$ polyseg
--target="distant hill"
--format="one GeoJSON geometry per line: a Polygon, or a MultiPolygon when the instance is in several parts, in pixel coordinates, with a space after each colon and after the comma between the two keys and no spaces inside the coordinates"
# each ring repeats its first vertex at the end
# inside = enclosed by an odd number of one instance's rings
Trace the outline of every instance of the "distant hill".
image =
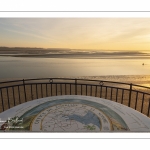
{"type": "Polygon", "coordinates": [[[126,50],[128,51],[118,50],[99,50],[101,51],[95,50],[85,50],[61,48],[40,48],[22,47],[0,47],[0,54],[1,56],[8,55],[6,56],[23,57],[41,57],[58,58],[63,58],[67,57],[72,58],[106,58],[110,57],[115,58],[135,58],[140,57],[138,58],[145,57],[150,57],[150,53],[148,53],[140,51],[132,51],[126,50]]]}

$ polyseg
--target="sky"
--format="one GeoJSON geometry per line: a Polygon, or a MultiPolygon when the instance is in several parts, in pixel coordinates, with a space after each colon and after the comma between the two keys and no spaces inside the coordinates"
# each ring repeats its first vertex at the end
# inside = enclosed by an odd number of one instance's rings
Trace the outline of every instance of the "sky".
{"type": "Polygon", "coordinates": [[[150,18],[0,18],[0,46],[15,47],[29,47],[52,48],[63,48],[78,49],[101,50],[150,50],[150,18]]]}

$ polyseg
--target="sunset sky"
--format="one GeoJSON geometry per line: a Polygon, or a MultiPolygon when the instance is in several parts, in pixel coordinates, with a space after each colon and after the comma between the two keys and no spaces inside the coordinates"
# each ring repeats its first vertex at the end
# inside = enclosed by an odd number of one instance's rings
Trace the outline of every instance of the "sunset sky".
{"type": "Polygon", "coordinates": [[[87,49],[108,50],[150,50],[150,18],[21,18],[23,19],[17,18],[0,18],[0,46],[15,47],[30,47],[53,48],[59,48],[82,49],[87,49]]]}

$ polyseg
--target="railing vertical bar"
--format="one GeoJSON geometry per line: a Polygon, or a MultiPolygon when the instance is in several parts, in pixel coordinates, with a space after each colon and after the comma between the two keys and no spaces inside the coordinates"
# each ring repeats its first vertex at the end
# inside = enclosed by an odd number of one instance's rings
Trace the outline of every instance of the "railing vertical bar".
{"type": "Polygon", "coordinates": [[[87,95],[87,84],[86,86],[86,97],[87,95]]]}
{"type": "Polygon", "coordinates": [[[51,84],[51,97],[52,95],[52,82],[51,84]]]}
{"type": "Polygon", "coordinates": [[[101,84],[100,93],[100,99],[102,96],[102,86],[101,84]]]}
{"type": "Polygon", "coordinates": [[[65,86],[65,95],[67,95],[66,90],[66,83],[65,86]]]}
{"type": "Polygon", "coordinates": [[[46,96],[48,96],[48,94],[47,83],[46,84],[46,96]]]}
{"type": "Polygon", "coordinates": [[[116,101],[117,103],[118,93],[118,87],[116,90],[116,101]]]}
{"type": "Polygon", "coordinates": [[[122,91],[122,95],[121,104],[123,103],[124,92],[124,88],[122,91]]]}
{"type": "Polygon", "coordinates": [[[128,105],[130,108],[131,98],[132,88],[132,84],[131,82],[130,86],[129,99],[128,105]]]}
{"type": "Polygon", "coordinates": [[[75,95],[77,95],[77,79],[75,79],[75,95]]]}
{"type": "Polygon", "coordinates": [[[112,100],[112,94],[113,88],[111,86],[111,93],[110,100],[112,100]]]}
{"type": "Polygon", "coordinates": [[[25,82],[23,78],[23,80],[24,92],[25,99],[25,103],[27,101],[26,94],[25,82]]]}
{"type": "Polygon", "coordinates": [[[2,106],[3,112],[4,110],[4,105],[3,98],[2,89],[0,89],[1,94],[2,106]]]}
{"type": "Polygon", "coordinates": [[[92,96],[92,84],[90,87],[90,96],[92,96]]]}
{"type": "Polygon", "coordinates": [[[43,87],[41,83],[41,95],[43,99],[43,91],[42,87],[43,87]]]}
{"type": "Polygon", "coordinates": [[[106,100],[107,98],[107,88],[106,86],[105,98],[106,100]]]}
{"type": "Polygon", "coordinates": [[[31,97],[33,101],[33,95],[32,84],[31,85],[31,97]]]}
{"type": "Polygon", "coordinates": [[[38,99],[38,94],[37,85],[36,83],[36,96],[38,99]]]}
{"type": "Polygon", "coordinates": [[[61,94],[62,96],[62,84],[60,84],[60,88],[61,94]]]}
{"type": "Polygon", "coordinates": [[[8,104],[9,109],[10,107],[9,96],[8,92],[8,88],[6,88],[7,90],[7,94],[8,104]]]}
{"type": "Polygon", "coordinates": [[[149,103],[147,116],[149,116],[150,108],[150,97],[149,99],[149,103]]]}
{"type": "Polygon", "coordinates": [[[95,97],[97,97],[97,85],[94,87],[96,88],[95,91],[95,97]]]}
{"type": "Polygon", "coordinates": [[[19,100],[19,104],[21,104],[20,93],[20,89],[18,84],[18,88],[19,100]]]}
{"type": "Polygon", "coordinates": [[[138,94],[138,92],[136,92],[136,98],[135,107],[135,111],[137,107],[138,94]]]}
{"type": "Polygon", "coordinates": [[[14,91],[14,87],[12,87],[13,94],[14,106],[16,106],[15,99],[14,91]]]}
{"type": "Polygon", "coordinates": [[[71,94],[71,82],[70,84],[70,96],[71,94]]]}
{"type": "Polygon", "coordinates": [[[144,97],[145,94],[143,93],[142,101],[141,112],[142,114],[143,110],[144,97]]]}
{"type": "Polygon", "coordinates": [[[56,97],[57,95],[57,82],[56,84],[56,97]]]}

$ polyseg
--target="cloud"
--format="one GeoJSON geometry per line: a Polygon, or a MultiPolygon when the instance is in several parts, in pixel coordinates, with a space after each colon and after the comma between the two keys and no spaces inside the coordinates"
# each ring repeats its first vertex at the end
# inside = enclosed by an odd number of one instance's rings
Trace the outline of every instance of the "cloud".
{"type": "Polygon", "coordinates": [[[127,31],[124,32],[115,38],[119,39],[123,39],[122,40],[126,39],[137,38],[135,37],[145,36],[149,34],[150,34],[150,28],[137,28],[139,29],[134,29],[127,31]]]}
{"type": "MultiPolygon", "coordinates": [[[[150,22],[149,18],[142,19],[138,18],[80,18],[11,18],[5,19],[0,19],[0,27],[1,31],[3,30],[7,31],[8,38],[11,37],[8,42],[14,37],[16,37],[12,40],[16,40],[16,44],[18,39],[24,43],[29,42],[35,44],[37,43],[49,47],[53,46],[57,47],[82,48],[88,48],[88,47],[92,48],[96,47],[97,49],[106,48],[106,49],[111,46],[113,50],[117,44],[119,48],[118,42],[128,46],[129,48],[131,43],[147,42],[146,37],[148,38],[150,34],[150,28],[149,26],[150,22]]],[[[4,37],[1,33],[0,37],[2,38],[4,37]]],[[[3,34],[7,37],[4,31],[3,34]]],[[[124,45],[120,45],[120,47],[122,46],[124,45]]]]}

